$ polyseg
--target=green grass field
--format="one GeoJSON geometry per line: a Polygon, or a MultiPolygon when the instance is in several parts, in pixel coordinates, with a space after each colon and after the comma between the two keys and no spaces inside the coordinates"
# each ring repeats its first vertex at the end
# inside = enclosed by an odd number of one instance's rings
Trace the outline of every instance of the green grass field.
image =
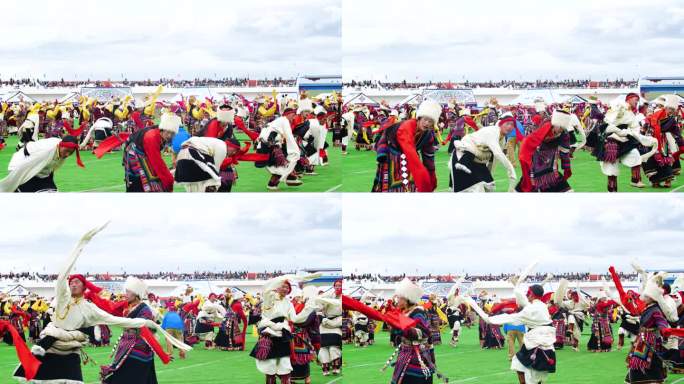
{"type": "MultiPolygon", "coordinates": [[[[256,339],[249,334],[251,326],[248,331],[246,351],[232,352],[213,350],[209,351],[205,350],[203,345],[197,344],[184,361],[179,359],[176,351],[174,360],[166,366],[157,358],[155,364],[159,384],[192,384],[219,383],[251,384],[264,382],[264,377],[256,368],[254,359],[249,356],[256,339]]],[[[87,353],[98,364],[94,365],[90,364],[83,367],[84,382],[88,384],[100,383],[99,378],[99,366],[110,364],[113,343],[117,340],[119,329],[113,328],[115,334],[112,338],[112,346],[106,347],[93,347],[87,348],[87,353]]],[[[18,363],[14,348],[1,342],[0,347],[0,383],[13,383],[12,374],[18,363]]],[[[329,384],[342,382],[342,376],[322,376],[320,367],[312,363],[311,368],[311,374],[312,384],[329,384]]],[[[162,341],[162,346],[166,345],[162,341]]]]}
{"type": "MultiPolygon", "coordinates": [[[[510,370],[506,346],[503,350],[481,350],[479,344],[477,327],[463,328],[459,343],[455,348],[448,345],[449,335],[447,331],[443,332],[442,338],[445,343],[436,347],[436,358],[438,370],[449,378],[449,383],[518,384],[517,375],[510,370]]],[[[568,348],[557,351],[557,372],[550,376],[549,384],[575,384],[579,383],[612,384],[623,383],[626,370],[624,361],[628,348],[608,353],[587,353],[585,346],[590,337],[587,333],[589,328],[585,326],[580,352],[575,352],[568,348]]],[[[344,370],[344,383],[385,384],[390,382],[393,367],[389,367],[385,372],[381,372],[381,368],[392,353],[393,349],[389,344],[388,332],[378,332],[376,336],[376,345],[364,348],[357,348],[351,345],[345,345],[344,352],[345,365],[344,370]]],[[[667,383],[684,383],[684,375],[669,375],[667,383]]],[[[435,376],[434,383],[441,383],[435,376]]]]}
{"type": "MultiPolygon", "coordinates": [[[[375,151],[356,151],[351,144],[347,156],[343,156],[343,174],[342,179],[343,185],[341,190],[345,192],[369,192],[372,187],[376,169],[375,151]]],[[[573,175],[568,182],[576,192],[607,192],[607,179],[601,172],[599,164],[587,151],[579,151],[572,161],[572,167],[573,175]]],[[[651,192],[684,191],[684,178],[680,177],[675,179],[670,189],[654,189],[649,186],[641,189],[630,186],[631,170],[626,167],[622,166],[618,180],[618,192],[651,192]]],[[[449,171],[448,164],[449,156],[445,147],[441,147],[436,156],[436,167],[438,183],[436,192],[449,192],[449,171]]],[[[495,167],[494,176],[497,192],[506,192],[508,188],[508,180],[504,167],[497,163],[495,167]]],[[[520,178],[520,169],[519,164],[515,171],[520,178]]],[[[648,184],[647,178],[642,174],[643,183],[648,184]]]]}
{"type": "MultiPolygon", "coordinates": [[[[86,168],[81,169],[77,166],[74,158],[69,158],[62,167],[55,173],[55,181],[60,192],[121,192],[125,191],[123,167],[121,164],[122,158],[121,152],[112,152],[98,159],[88,151],[82,151],[81,156],[86,168]]],[[[282,182],[280,186],[280,191],[287,192],[329,192],[338,191],[341,187],[341,149],[332,147],[328,149],[329,159],[329,165],[324,167],[316,167],[317,176],[304,176],[304,184],[298,187],[289,187],[282,182]]],[[[256,168],[252,162],[242,162],[237,167],[239,178],[232,191],[237,192],[267,192],[266,185],[271,175],[264,169],[256,168]]],[[[16,136],[10,136],[7,141],[7,147],[0,152],[0,179],[8,173],[7,166],[19,140],[16,136]]],[[[241,141],[248,140],[247,136],[237,136],[241,141]]],[[[182,187],[176,186],[173,191],[183,191],[182,187]]],[[[171,163],[171,156],[165,156],[167,163],[171,163]]]]}

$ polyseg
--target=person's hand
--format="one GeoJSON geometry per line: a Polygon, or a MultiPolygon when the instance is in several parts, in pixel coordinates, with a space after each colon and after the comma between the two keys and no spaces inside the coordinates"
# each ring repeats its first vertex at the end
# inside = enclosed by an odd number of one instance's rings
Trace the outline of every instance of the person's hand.
{"type": "Polygon", "coordinates": [[[85,241],[89,241],[98,233],[106,227],[109,223],[109,220],[102,225],[91,230],[84,234],[82,238],[85,241]]]}

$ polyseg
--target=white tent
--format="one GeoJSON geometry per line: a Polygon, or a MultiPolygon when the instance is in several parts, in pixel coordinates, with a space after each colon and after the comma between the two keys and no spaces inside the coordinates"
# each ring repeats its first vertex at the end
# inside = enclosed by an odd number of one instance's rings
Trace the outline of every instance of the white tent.
{"type": "Polygon", "coordinates": [[[360,93],[351,94],[345,97],[344,105],[347,105],[351,103],[355,104],[374,105],[379,105],[379,103],[374,100],[363,93],[359,92],[360,93]]]}
{"type": "Polygon", "coordinates": [[[355,299],[359,300],[363,298],[377,298],[377,295],[372,292],[368,289],[362,286],[359,286],[354,288],[349,292],[344,294],[355,299]]]}
{"type": "Polygon", "coordinates": [[[588,100],[578,95],[570,95],[572,96],[568,96],[564,102],[566,103],[575,104],[581,104],[586,103],[589,101],[588,100]]]}
{"type": "Polygon", "coordinates": [[[423,96],[420,94],[413,94],[408,96],[402,100],[398,103],[396,104],[401,106],[404,105],[410,105],[415,106],[420,104],[423,100],[423,96]]]}
{"type": "Polygon", "coordinates": [[[430,99],[443,105],[445,105],[454,99],[459,105],[473,106],[478,105],[473,91],[473,89],[425,89],[422,95],[424,99],[430,99]]]}
{"type": "Polygon", "coordinates": [[[34,102],[38,101],[34,99],[23,92],[21,91],[15,91],[6,94],[2,97],[4,97],[3,101],[10,103],[21,102],[25,101],[30,102],[34,102]]]}
{"type": "Polygon", "coordinates": [[[80,96],[81,96],[79,92],[72,91],[58,100],[58,103],[73,102],[77,102],[80,96]]]}
{"type": "Polygon", "coordinates": [[[92,98],[104,103],[108,102],[115,98],[123,99],[127,96],[134,96],[130,87],[81,87],[81,94],[87,97],[92,98]]]}
{"type": "Polygon", "coordinates": [[[29,289],[20,284],[15,284],[17,285],[9,285],[6,291],[4,292],[10,296],[17,297],[24,297],[30,294],[31,292],[29,289]]]}
{"type": "Polygon", "coordinates": [[[563,102],[564,98],[556,90],[546,89],[530,89],[525,91],[510,102],[509,105],[515,105],[519,104],[529,106],[534,105],[534,101],[539,98],[543,99],[545,103],[550,104],[563,102]]]}

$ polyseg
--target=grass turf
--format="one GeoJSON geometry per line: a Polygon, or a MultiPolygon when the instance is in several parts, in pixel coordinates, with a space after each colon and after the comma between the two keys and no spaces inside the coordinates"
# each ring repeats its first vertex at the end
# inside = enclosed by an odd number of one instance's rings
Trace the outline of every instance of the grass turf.
{"type": "MultiPolygon", "coordinates": [[[[443,344],[436,346],[436,358],[438,371],[448,377],[450,384],[463,383],[518,384],[517,375],[510,370],[506,346],[501,350],[482,350],[479,345],[477,326],[468,329],[464,327],[458,345],[454,348],[447,344],[450,338],[447,330],[442,333],[443,344]]],[[[627,346],[621,351],[614,350],[608,353],[591,353],[586,351],[586,344],[589,339],[589,326],[585,325],[580,352],[575,352],[567,347],[557,352],[557,372],[551,375],[548,384],[570,384],[583,383],[610,384],[623,383],[626,374],[625,359],[628,350],[627,346]]],[[[379,371],[394,350],[389,344],[389,332],[380,332],[375,335],[376,341],[375,345],[364,348],[357,348],[352,345],[344,345],[344,383],[385,384],[390,382],[393,368],[389,366],[385,372],[379,371]]],[[[666,383],[684,383],[684,375],[670,375],[666,383]]],[[[434,384],[442,383],[435,375],[434,384]]],[[[516,344],[516,351],[520,348],[516,344]]]]}
{"type": "MultiPolygon", "coordinates": [[[[212,350],[204,350],[203,344],[196,344],[185,360],[178,359],[177,350],[174,354],[176,358],[166,366],[156,357],[155,366],[159,384],[212,383],[224,383],[247,384],[261,383],[265,381],[264,376],[256,369],[255,360],[248,355],[257,339],[250,334],[252,327],[248,329],[247,345],[245,351],[235,352],[212,350]]],[[[90,347],[85,350],[88,354],[97,364],[83,365],[84,383],[91,384],[99,384],[99,366],[111,363],[110,354],[121,330],[112,327],[114,334],[112,338],[112,346],[98,347],[90,347]]],[[[18,363],[14,348],[0,342],[0,383],[10,383],[15,382],[11,377],[18,363]]],[[[342,382],[341,376],[323,376],[320,367],[311,363],[311,384],[329,384],[342,382]]],[[[166,345],[161,341],[162,346],[166,345]]]]}
{"type": "MultiPolygon", "coordinates": [[[[348,155],[343,156],[342,192],[369,192],[372,187],[376,171],[375,151],[356,151],[352,143],[348,149],[348,155]]],[[[573,175],[568,181],[575,192],[607,192],[607,178],[602,173],[598,162],[586,151],[575,152],[575,157],[572,161],[572,169],[573,175]]],[[[651,187],[642,171],[642,181],[649,186],[645,188],[637,188],[630,186],[631,172],[629,168],[621,166],[618,182],[618,192],[653,192],[684,191],[684,178],[678,177],[674,180],[670,189],[656,188],[651,187]]],[[[438,185],[435,191],[442,192],[449,192],[449,171],[448,164],[449,156],[445,147],[441,147],[435,156],[438,185]]],[[[496,192],[504,192],[508,191],[508,181],[505,168],[496,162],[493,176],[496,182],[496,192]]],[[[519,164],[516,168],[516,174],[520,178],[520,169],[519,164]]]]}
{"type": "MultiPolygon", "coordinates": [[[[55,174],[55,182],[60,192],[125,192],[124,177],[124,170],[122,164],[122,152],[112,152],[98,159],[89,151],[83,151],[81,155],[85,168],[78,168],[73,154],[55,174]]],[[[341,149],[330,147],[328,151],[329,159],[329,165],[324,167],[318,166],[316,170],[317,176],[304,176],[304,184],[298,187],[288,187],[284,182],[280,184],[280,191],[287,192],[329,192],[338,191],[341,186],[341,149]]],[[[242,162],[237,167],[239,179],[231,191],[238,192],[267,192],[266,185],[271,175],[264,169],[256,168],[252,162],[242,162]]],[[[7,140],[7,147],[0,151],[0,179],[8,174],[7,167],[16,147],[18,140],[17,136],[10,136],[7,140]]],[[[239,134],[238,139],[242,141],[248,140],[246,135],[239,134]]],[[[166,164],[171,164],[171,156],[165,156],[166,164]]],[[[173,191],[183,191],[182,187],[176,185],[173,191]]]]}

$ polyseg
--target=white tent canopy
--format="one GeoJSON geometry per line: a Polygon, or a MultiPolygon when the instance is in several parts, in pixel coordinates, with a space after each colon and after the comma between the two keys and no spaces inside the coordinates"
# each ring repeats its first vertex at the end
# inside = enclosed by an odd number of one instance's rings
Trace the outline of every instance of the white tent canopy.
{"type": "Polygon", "coordinates": [[[81,96],[79,92],[72,91],[58,100],[58,103],[73,102],[79,101],[78,100],[80,96],[81,96]]]}
{"type": "Polygon", "coordinates": [[[509,103],[511,105],[515,105],[520,104],[529,106],[534,105],[534,101],[539,98],[543,99],[545,103],[550,104],[563,102],[565,98],[560,95],[557,90],[545,89],[531,89],[525,91],[509,103]]]}
{"type": "Polygon", "coordinates": [[[358,286],[350,290],[350,292],[346,293],[344,293],[348,296],[358,300],[358,299],[365,298],[375,298],[379,297],[368,289],[362,286],[358,286]]]}
{"type": "Polygon", "coordinates": [[[133,96],[132,92],[130,87],[81,87],[81,94],[87,97],[96,99],[100,102],[106,103],[110,101],[115,98],[123,99],[127,96],[133,96]]]}
{"type": "Polygon", "coordinates": [[[443,105],[445,105],[454,99],[459,105],[475,106],[477,103],[474,93],[472,89],[425,89],[422,94],[423,99],[430,99],[443,105]]]}
{"type": "Polygon", "coordinates": [[[357,93],[351,94],[346,97],[345,96],[345,100],[344,104],[346,105],[351,103],[356,104],[375,105],[379,105],[379,103],[374,100],[363,93],[361,92],[357,93]]]}
{"type": "Polygon", "coordinates": [[[38,101],[29,96],[22,91],[15,91],[5,94],[3,97],[3,101],[10,103],[21,102],[34,102],[38,101]]]}
{"type": "Polygon", "coordinates": [[[578,95],[570,95],[572,96],[568,96],[564,101],[565,103],[578,104],[586,103],[589,101],[588,100],[578,95]]]}
{"type": "Polygon", "coordinates": [[[423,96],[420,94],[413,94],[406,97],[397,104],[400,105],[409,105],[416,106],[420,104],[423,100],[423,96]]]}

